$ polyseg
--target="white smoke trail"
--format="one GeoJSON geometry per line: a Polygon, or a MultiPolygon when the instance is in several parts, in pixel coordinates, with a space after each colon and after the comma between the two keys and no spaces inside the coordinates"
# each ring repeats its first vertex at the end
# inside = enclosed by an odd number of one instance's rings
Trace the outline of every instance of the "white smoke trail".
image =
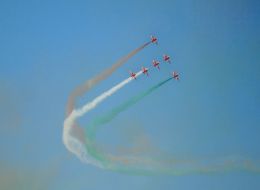
{"type": "MultiPolygon", "coordinates": [[[[103,168],[103,166],[100,162],[90,155],[85,147],[83,140],[79,138],[77,134],[80,129],[79,127],[73,126],[74,123],[77,119],[96,107],[96,106],[102,102],[107,98],[123,87],[134,79],[131,77],[129,77],[115,86],[108,90],[103,93],[90,102],[84,105],[82,108],[78,109],[74,109],[69,116],[65,119],[64,123],[63,134],[63,142],[67,149],[78,157],[81,161],[95,165],[99,167],[103,168]]],[[[140,72],[136,73],[136,78],[142,74],[142,71],[138,71],[140,72]]]]}

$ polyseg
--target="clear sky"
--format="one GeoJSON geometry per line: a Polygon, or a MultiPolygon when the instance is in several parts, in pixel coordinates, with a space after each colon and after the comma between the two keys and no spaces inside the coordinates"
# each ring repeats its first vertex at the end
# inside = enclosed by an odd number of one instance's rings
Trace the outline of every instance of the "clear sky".
{"type": "Polygon", "coordinates": [[[113,147],[122,144],[126,144],[140,134],[149,137],[149,142],[169,154],[187,158],[199,157],[220,158],[227,156],[240,156],[259,161],[260,155],[260,110],[260,64],[260,2],[255,0],[172,0],[84,1],[53,1],[29,0],[25,1],[1,0],[0,6],[0,189],[48,189],[52,190],[87,189],[95,190],[104,189],[147,189],[151,190],[164,189],[186,190],[191,189],[220,189],[225,190],[260,189],[260,175],[252,172],[235,171],[212,174],[194,174],[179,176],[164,175],[154,176],[138,176],[103,170],[91,165],[81,163],[78,158],[68,152],[62,142],[62,130],[68,96],[74,88],[103,70],[134,49],[148,41],[151,33],[159,38],[159,46],[150,45],[135,56],[108,79],[97,86],[79,101],[77,106],[80,106],[127,77],[129,70],[138,71],[142,65],[150,67],[150,78],[141,76],[84,117],[81,122],[82,126],[86,126],[90,119],[108,111],[112,108],[169,76],[170,71],[179,70],[181,81],[171,81],[137,104],[121,114],[114,120],[102,128],[98,135],[99,142],[113,147]],[[169,65],[162,63],[160,72],[151,67],[151,59],[160,59],[163,53],[169,54],[173,59],[173,63],[169,65]]]}

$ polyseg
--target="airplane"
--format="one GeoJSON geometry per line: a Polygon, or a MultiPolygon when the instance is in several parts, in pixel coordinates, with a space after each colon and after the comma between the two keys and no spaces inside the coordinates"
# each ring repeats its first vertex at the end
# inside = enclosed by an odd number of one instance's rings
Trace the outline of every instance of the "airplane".
{"type": "Polygon", "coordinates": [[[160,62],[155,60],[152,61],[153,66],[158,68],[160,71],[159,63],[160,65],[160,62]]]}
{"type": "Polygon", "coordinates": [[[172,75],[175,80],[179,80],[179,74],[178,73],[174,71],[172,74],[172,75]]]}
{"type": "Polygon", "coordinates": [[[131,78],[136,79],[136,73],[135,73],[131,71],[129,71],[130,75],[130,77],[133,77],[131,78]]]}
{"type": "Polygon", "coordinates": [[[158,41],[156,37],[151,35],[150,39],[151,37],[151,42],[156,44],[157,45],[158,45],[158,41]]]}
{"type": "Polygon", "coordinates": [[[142,67],[142,71],[144,75],[145,73],[148,77],[149,74],[148,73],[148,68],[142,67]]]}
{"type": "Polygon", "coordinates": [[[165,54],[163,56],[163,60],[169,63],[171,63],[170,56],[169,56],[165,54]]]}

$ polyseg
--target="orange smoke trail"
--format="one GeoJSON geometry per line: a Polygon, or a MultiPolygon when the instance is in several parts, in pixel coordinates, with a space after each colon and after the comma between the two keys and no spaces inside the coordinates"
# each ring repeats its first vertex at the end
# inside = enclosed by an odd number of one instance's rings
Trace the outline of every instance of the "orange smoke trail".
{"type": "Polygon", "coordinates": [[[68,99],[66,112],[66,116],[70,115],[74,108],[76,100],[77,97],[81,96],[88,91],[94,86],[103,80],[104,80],[108,77],[117,69],[129,60],[133,56],[144,48],[152,42],[147,42],[138,48],[134,50],[124,57],[122,58],[111,66],[111,67],[103,71],[99,74],[85,82],[84,84],[77,87],[71,94],[68,99]]]}

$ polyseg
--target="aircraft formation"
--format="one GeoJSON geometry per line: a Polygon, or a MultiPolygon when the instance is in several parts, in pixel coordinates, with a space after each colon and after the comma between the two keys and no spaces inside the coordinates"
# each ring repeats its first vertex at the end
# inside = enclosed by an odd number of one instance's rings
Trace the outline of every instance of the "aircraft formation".
{"type": "MultiPolygon", "coordinates": [[[[162,58],[164,62],[169,63],[167,64],[171,64],[171,59],[169,55],[165,54],[163,54],[162,58]]],[[[160,70],[160,62],[157,60],[152,60],[152,63],[153,67],[158,68],[156,69],[160,70]]],[[[150,38],[150,42],[154,44],[158,45],[158,40],[155,36],[151,36],[150,38]]],[[[179,80],[179,74],[175,71],[174,70],[171,74],[173,79],[178,80],[179,80]]],[[[140,68],[142,69],[142,73],[147,76],[149,76],[148,71],[149,69],[145,67],[140,68]]],[[[135,73],[131,71],[129,71],[130,77],[133,77],[131,78],[136,79],[136,73],[135,73]]]]}
{"type": "MultiPolygon", "coordinates": [[[[140,163],[148,164],[146,168],[145,164],[144,171],[148,168],[148,172],[151,168],[157,171],[157,169],[162,170],[157,165],[163,165],[164,162],[157,162],[157,159],[151,158],[151,163],[155,163],[155,167],[145,160],[147,159],[133,157],[130,155],[126,156],[127,160],[121,158],[121,156],[113,155],[114,159],[110,160],[111,156],[105,156],[101,160],[99,155],[103,154],[102,150],[100,153],[96,154],[97,151],[95,146],[91,146],[95,143],[95,137],[86,133],[82,133],[82,129],[77,125],[77,120],[84,115],[95,108],[104,101],[129,83],[143,74],[148,76],[149,69],[143,66],[142,66],[140,71],[136,72],[130,72],[130,77],[128,77],[99,95],[91,101],[87,103],[80,108],[75,108],[76,99],[89,91],[93,87],[97,85],[101,81],[105,80],[117,70],[121,66],[126,63],[129,59],[150,44],[154,44],[158,45],[158,39],[152,35],[150,40],[134,50],[127,55],[99,74],[90,79],[85,83],[74,90],[68,100],[67,116],[64,122],[63,135],[63,142],[67,149],[78,157],[83,162],[92,164],[103,169],[110,169],[114,171],[122,171],[121,168],[125,171],[129,169],[132,171],[140,171],[140,163]],[[127,164],[129,160],[132,164],[127,164]],[[139,162],[135,162],[137,158],[139,162]],[[92,138],[88,137],[92,136],[92,138]]],[[[99,126],[109,122],[120,113],[136,103],[172,79],[179,80],[179,74],[175,71],[171,73],[171,77],[163,80],[137,95],[133,97],[109,112],[103,117],[97,117],[90,126],[93,133],[94,134],[99,126]]],[[[161,60],[168,64],[172,63],[169,55],[163,55],[161,60]]],[[[160,62],[154,59],[151,64],[157,69],[160,70],[160,62]]],[[[168,163],[166,167],[161,171],[168,171],[168,163]]],[[[105,151],[104,155],[106,155],[105,151]]]]}

